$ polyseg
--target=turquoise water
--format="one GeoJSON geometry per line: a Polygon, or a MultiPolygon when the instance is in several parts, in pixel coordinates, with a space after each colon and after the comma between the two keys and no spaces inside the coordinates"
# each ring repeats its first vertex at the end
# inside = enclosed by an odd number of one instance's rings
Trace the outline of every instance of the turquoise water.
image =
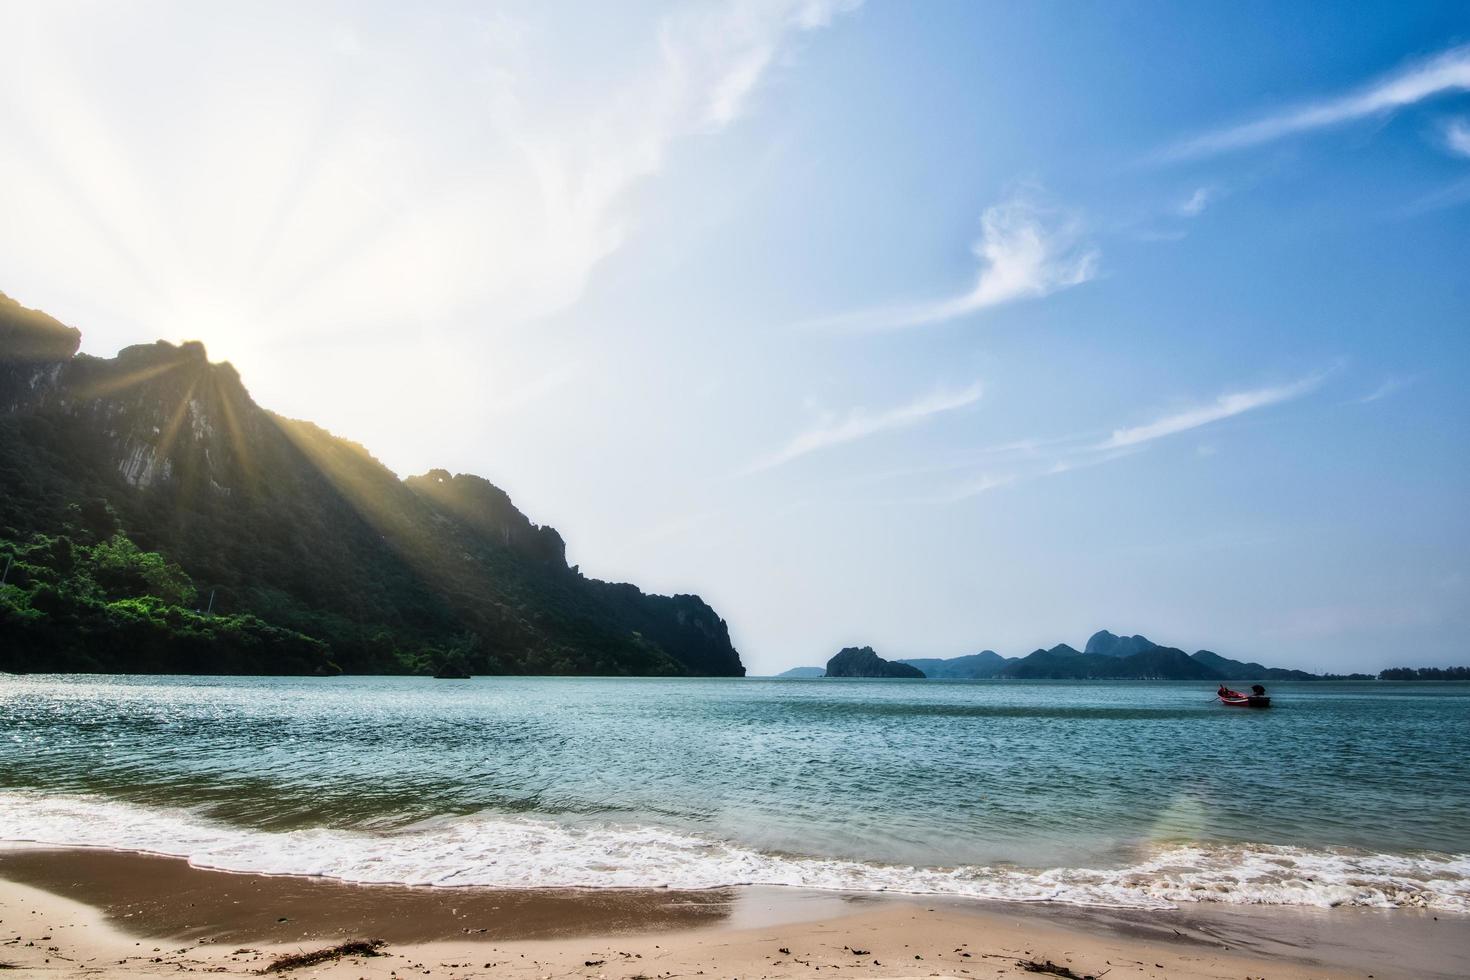
{"type": "Polygon", "coordinates": [[[112,846],[179,854],[206,866],[429,884],[713,887],[748,882],[1151,906],[1200,901],[1427,906],[1470,911],[1470,684],[1341,683],[1273,684],[1277,706],[1266,713],[1217,706],[1208,683],[480,678],[465,683],[403,678],[173,678],[32,676],[0,679],[0,839],[112,846]]]}

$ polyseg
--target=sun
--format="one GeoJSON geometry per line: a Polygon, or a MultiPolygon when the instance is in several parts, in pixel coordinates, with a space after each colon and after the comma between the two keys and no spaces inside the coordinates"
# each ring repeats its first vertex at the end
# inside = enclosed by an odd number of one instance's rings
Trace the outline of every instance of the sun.
{"type": "Polygon", "coordinates": [[[228,361],[243,370],[245,365],[255,361],[264,340],[259,326],[260,320],[245,308],[239,300],[225,292],[200,289],[187,289],[173,296],[157,313],[158,335],[172,342],[197,341],[204,345],[212,362],[228,361]]]}

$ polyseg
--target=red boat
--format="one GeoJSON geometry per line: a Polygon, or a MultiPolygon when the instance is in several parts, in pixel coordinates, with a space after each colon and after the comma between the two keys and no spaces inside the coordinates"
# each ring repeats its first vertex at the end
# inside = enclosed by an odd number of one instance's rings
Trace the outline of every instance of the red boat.
{"type": "Polygon", "coordinates": [[[1246,694],[1223,687],[1217,694],[1218,699],[1224,706],[1235,707],[1265,709],[1271,706],[1271,698],[1264,694],[1264,688],[1257,687],[1261,693],[1246,694]]]}

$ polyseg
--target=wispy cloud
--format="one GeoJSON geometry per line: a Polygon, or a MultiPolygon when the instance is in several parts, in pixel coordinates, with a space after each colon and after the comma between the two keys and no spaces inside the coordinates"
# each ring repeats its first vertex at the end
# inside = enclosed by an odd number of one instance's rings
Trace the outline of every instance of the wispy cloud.
{"type": "Polygon", "coordinates": [[[1313,390],[1320,385],[1325,375],[1315,374],[1292,383],[1278,386],[1223,394],[1213,402],[1170,414],[1141,425],[1114,430],[1108,438],[1097,444],[1095,448],[1101,451],[1138,445],[1197,428],[1260,408],[1296,398],[1313,390]]]}
{"type": "MultiPolygon", "coordinates": [[[[931,475],[937,472],[958,473],[968,468],[969,474],[957,477],[952,485],[936,494],[925,494],[921,500],[932,503],[956,503],[1004,486],[1103,465],[1144,452],[1153,441],[1209,425],[1248,412],[1294,399],[1315,390],[1331,372],[1320,372],[1283,385],[1226,393],[1212,402],[1159,417],[1142,425],[1115,429],[1104,439],[1096,432],[1083,432],[1042,440],[1026,440],[976,451],[968,461],[904,471],[892,471],[886,476],[931,475]]],[[[1196,451],[1199,456],[1214,455],[1215,446],[1198,447],[1196,451]]]]}
{"type": "Polygon", "coordinates": [[[1426,213],[1444,209],[1458,207],[1470,202],[1470,177],[1462,177],[1420,197],[1398,211],[1400,217],[1412,217],[1426,213]]]}
{"type": "Polygon", "coordinates": [[[782,448],[748,466],[740,475],[746,475],[774,468],[821,450],[916,425],[934,416],[965,408],[978,402],[983,392],[982,386],[977,383],[957,391],[938,390],[904,405],[876,412],[862,408],[852,409],[842,415],[828,415],[817,424],[795,436],[782,448]]]}
{"type": "Polygon", "coordinates": [[[1470,45],[1450,49],[1435,56],[1412,64],[1354,91],[1313,102],[1303,103],[1268,114],[1249,122],[1203,134],[1169,148],[1162,155],[1166,161],[1196,158],[1267,143],[1296,134],[1324,128],[1384,113],[1447,92],[1470,91],[1470,45]]]}
{"type": "Polygon", "coordinates": [[[543,276],[553,291],[546,304],[555,309],[579,298],[591,269],[626,241],[632,221],[626,202],[633,187],[662,171],[675,144],[689,137],[719,133],[742,117],[765,76],[797,36],[829,26],[836,17],[859,6],[861,0],[766,0],[756,3],[733,2],[684,6],[662,20],[657,27],[659,57],[641,72],[609,88],[588,113],[567,120],[568,125],[544,130],[538,121],[546,109],[538,100],[522,104],[509,100],[511,128],[530,166],[558,250],[556,267],[543,276]]]}
{"type": "Polygon", "coordinates": [[[1185,217],[1196,217],[1203,213],[1207,208],[1218,196],[1218,190],[1211,186],[1201,186],[1194,191],[1188,199],[1181,203],[1177,209],[1179,215],[1185,217]]]}
{"type": "Polygon", "coordinates": [[[1444,144],[1449,151],[1459,156],[1470,158],[1470,119],[1462,117],[1449,120],[1444,126],[1443,132],[1444,144]]]}
{"type": "Polygon", "coordinates": [[[1029,468],[1019,468],[998,472],[988,471],[963,481],[931,498],[935,503],[956,503],[996,489],[1031,480],[1059,475],[1106,464],[1142,451],[1142,447],[1126,447],[1105,452],[1086,447],[1061,449],[1035,455],[1029,468]]]}
{"type": "Polygon", "coordinates": [[[970,479],[950,489],[936,498],[936,502],[945,503],[955,503],[1017,482],[1020,478],[1019,474],[1011,472],[996,474],[985,473],[970,479]]]}
{"type": "Polygon", "coordinates": [[[1378,401],[1399,391],[1411,384],[1414,379],[1410,377],[1391,376],[1387,378],[1378,386],[1366,395],[1356,400],[1360,404],[1367,404],[1378,401]]]}
{"type": "Polygon", "coordinates": [[[1098,274],[1099,251],[1085,240],[1078,217],[1039,202],[1037,190],[1028,188],[985,210],[981,220],[981,235],[971,247],[980,264],[974,285],[966,292],[950,297],[905,305],[855,311],[810,321],[810,326],[863,330],[876,330],[914,327],[949,321],[1017,300],[1037,298],[1089,281],[1098,274]]]}

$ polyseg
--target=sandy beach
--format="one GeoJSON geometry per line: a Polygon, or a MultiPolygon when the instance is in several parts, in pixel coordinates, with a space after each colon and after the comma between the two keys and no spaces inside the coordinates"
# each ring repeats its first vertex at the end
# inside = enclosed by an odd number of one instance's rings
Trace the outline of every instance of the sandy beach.
{"type": "Polygon", "coordinates": [[[1470,973],[1470,919],[1406,911],[1199,908],[1146,914],[1046,905],[1012,905],[802,892],[783,889],[727,889],[702,892],[596,891],[525,891],[349,885],[324,879],[241,875],[192,868],[176,859],[109,851],[12,848],[0,853],[0,961],[19,975],[173,977],[184,971],[254,976],[279,958],[358,939],[382,941],[375,956],[353,955],[287,971],[286,975],[324,977],[497,976],[534,978],[807,977],[825,970],[866,977],[1007,977],[1061,975],[1029,972],[1024,963],[1050,963],[1079,977],[1218,978],[1455,977],[1470,973]]]}

